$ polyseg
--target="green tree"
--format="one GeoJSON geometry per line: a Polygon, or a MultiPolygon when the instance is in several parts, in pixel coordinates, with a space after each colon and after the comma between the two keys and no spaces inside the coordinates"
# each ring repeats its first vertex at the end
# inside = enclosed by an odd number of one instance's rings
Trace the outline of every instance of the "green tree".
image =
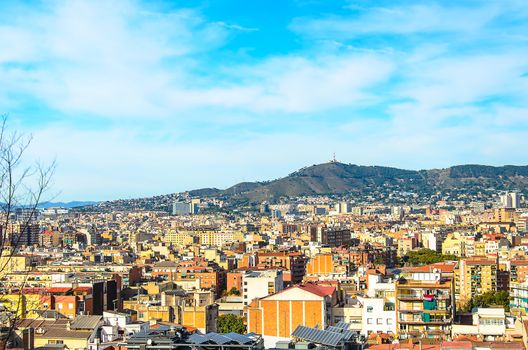
{"type": "Polygon", "coordinates": [[[239,290],[235,287],[232,287],[227,293],[227,295],[231,295],[240,296],[241,294],[239,290]]]}
{"type": "Polygon", "coordinates": [[[458,260],[459,258],[454,255],[450,254],[444,255],[446,254],[439,253],[430,249],[424,248],[417,250],[408,252],[404,257],[403,261],[412,265],[424,265],[436,263],[449,260],[458,260]]]}
{"type": "Polygon", "coordinates": [[[506,291],[489,291],[482,294],[472,297],[468,302],[463,308],[463,311],[470,312],[473,308],[478,307],[504,307],[505,311],[508,312],[510,311],[510,294],[506,291]]]}
{"type": "Polygon", "coordinates": [[[218,321],[218,329],[219,333],[228,333],[233,332],[242,334],[246,334],[246,326],[243,321],[243,318],[232,314],[227,314],[219,316],[218,321]]]}

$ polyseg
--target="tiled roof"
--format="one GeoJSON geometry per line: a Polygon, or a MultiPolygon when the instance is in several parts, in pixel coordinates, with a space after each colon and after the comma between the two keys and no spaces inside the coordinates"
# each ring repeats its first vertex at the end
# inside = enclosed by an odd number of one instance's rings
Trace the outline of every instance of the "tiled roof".
{"type": "Polygon", "coordinates": [[[301,289],[312,293],[322,297],[328,296],[333,294],[336,288],[333,286],[316,285],[310,283],[305,285],[297,286],[301,289]]]}
{"type": "Polygon", "coordinates": [[[92,330],[96,328],[99,324],[102,319],[102,316],[94,315],[79,315],[74,318],[71,323],[71,328],[79,330],[80,329],[88,330],[92,330]]]}

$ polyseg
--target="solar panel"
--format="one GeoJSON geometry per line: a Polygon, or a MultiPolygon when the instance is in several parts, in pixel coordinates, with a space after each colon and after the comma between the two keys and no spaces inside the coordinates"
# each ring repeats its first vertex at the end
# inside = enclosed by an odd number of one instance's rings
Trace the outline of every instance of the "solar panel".
{"type": "Polygon", "coordinates": [[[233,340],[229,338],[224,336],[217,333],[209,333],[205,335],[215,343],[220,345],[228,343],[233,341],[233,340]]]}
{"type": "Polygon", "coordinates": [[[358,332],[349,330],[345,330],[343,333],[343,340],[347,341],[358,337],[358,332]]]}
{"type": "Polygon", "coordinates": [[[292,334],[295,337],[308,341],[325,345],[330,346],[335,346],[339,344],[343,338],[343,335],[339,333],[324,330],[320,330],[307,327],[303,326],[298,326],[292,334]]]}
{"type": "Polygon", "coordinates": [[[343,329],[348,329],[350,328],[350,324],[343,321],[339,321],[335,326],[335,327],[343,329]]]}
{"type": "Polygon", "coordinates": [[[342,333],[343,329],[333,326],[330,326],[326,328],[326,331],[334,332],[338,333],[342,333]]]}
{"type": "Polygon", "coordinates": [[[196,344],[201,344],[209,342],[209,338],[205,336],[197,334],[193,334],[189,337],[189,341],[196,344]]]}
{"type": "Polygon", "coordinates": [[[247,344],[252,342],[252,339],[244,335],[243,335],[236,333],[232,332],[230,333],[224,334],[224,336],[240,344],[247,344]]]}

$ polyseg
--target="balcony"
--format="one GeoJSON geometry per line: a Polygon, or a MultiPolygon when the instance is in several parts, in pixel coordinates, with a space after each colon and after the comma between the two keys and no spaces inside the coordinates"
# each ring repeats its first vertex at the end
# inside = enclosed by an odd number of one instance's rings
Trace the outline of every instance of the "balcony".
{"type": "Polygon", "coordinates": [[[452,317],[440,316],[446,312],[439,313],[435,312],[430,312],[434,310],[425,310],[427,311],[415,314],[400,314],[399,320],[398,320],[400,324],[425,325],[441,325],[448,324],[452,323],[452,317]]]}
{"type": "Polygon", "coordinates": [[[421,319],[403,320],[401,320],[397,321],[401,324],[414,325],[447,325],[452,323],[452,319],[450,318],[446,318],[442,319],[430,319],[430,321],[425,321],[421,319]]]}
{"type": "MultiPolygon", "coordinates": [[[[396,299],[403,301],[422,301],[424,300],[424,296],[419,294],[398,294],[396,299]]],[[[448,300],[450,299],[450,295],[435,295],[434,299],[439,300],[448,300]]]]}
{"type": "Polygon", "coordinates": [[[426,312],[432,314],[449,314],[451,313],[451,309],[449,308],[447,309],[428,310],[422,309],[400,309],[397,311],[401,313],[412,314],[418,314],[426,312]]]}
{"type": "Polygon", "coordinates": [[[451,334],[451,330],[447,329],[439,329],[419,330],[414,329],[408,330],[401,330],[401,329],[397,332],[401,335],[411,335],[418,336],[427,334],[436,335],[449,335],[451,334]]]}

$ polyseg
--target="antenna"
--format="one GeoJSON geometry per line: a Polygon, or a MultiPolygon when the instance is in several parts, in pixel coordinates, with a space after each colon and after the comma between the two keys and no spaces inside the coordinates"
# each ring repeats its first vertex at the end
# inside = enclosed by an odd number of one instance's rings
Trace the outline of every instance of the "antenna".
{"type": "Polygon", "coordinates": [[[335,152],[333,153],[333,157],[331,161],[333,163],[337,163],[335,152]]]}

